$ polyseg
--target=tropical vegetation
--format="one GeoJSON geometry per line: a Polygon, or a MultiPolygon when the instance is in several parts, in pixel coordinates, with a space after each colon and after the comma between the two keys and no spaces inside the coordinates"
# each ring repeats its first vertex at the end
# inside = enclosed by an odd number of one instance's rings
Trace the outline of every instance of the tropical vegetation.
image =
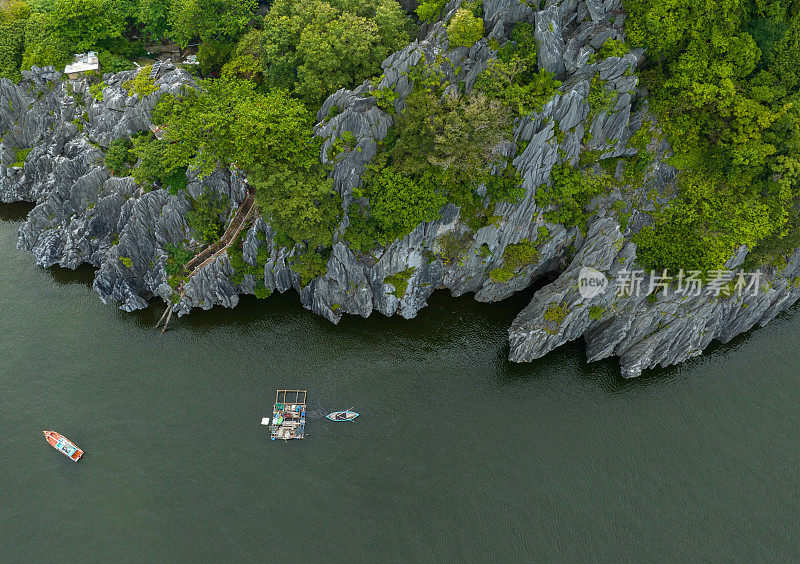
{"type": "Polygon", "coordinates": [[[747,245],[755,262],[780,263],[788,247],[796,246],[800,187],[800,2],[787,0],[712,0],[702,5],[690,0],[625,0],[624,5],[630,16],[626,24],[631,45],[647,47],[648,64],[642,75],[654,110],[675,153],[672,163],[685,173],[678,198],[658,216],[655,224],[643,230],[638,237],[640,259],[652,268],[695,268],[706,270],[719,268],[740,245],[747,245]]]}
{"type": "MultiPolygon", "coordinates": [[[[132,176],[143,190],[164,189],[175,195],[186,194],[191,179],[204,179],[221,168],[245,171],[277,244],[290,248],[289,262],[305,284],[323,273],[337,230],[357,250],[368,253],[412,232],[420,224],[438,219],[447,205],[458,206],[466,229],[441,241],[448,261],[458,260],[472,232],[497,223],[496,204],[519,201],[525,194],[512,160],[525,148],[525,141],[511,141],[514,122],[542,108],[561,86],[556,76],[539,67],[534,24],[516,23],[508,41],[486,40],[492,56],[472,87],[467,89],[460,70],[441,58],[423,59],[406,74],[413,90],[404,101],[391,88],[379,88],[382,60],[411,41],[418,26],[438,20],[448,3],[444,0],[423,0],[411,16],[394,0],[275,0],[266,4],[253,0],[0,0],[0,77],[16,80],[33,65],[63,67],[77,51],[98,50],[104,72],[133,69],[153,43],[173,42],[183,48],[198,45],[197,85],[174,95],[161,95],[151,117],[165,133],[161,139],[146,131],[113,141],[105,152],[105,163],[112,175],[132,176]],[[359,148],[352,132],[342,132],[321,160],[323,140],[313,133],[316,115],[326,97],[340,88],[353,88],[369,80],[364,95],[376,98],[378,107],[392,116],[392,125],[344,211],[330,175],[330,163],[359,148]]],[[[589,61],[625,56],[632,47],[646,47],[646,66],[639,73],[654,115],[627,143],[640,153],[625,160],[622,182],[640,186],[653,159],[646,149],[656,131],[671,143],[680,177],[669,204],[652,212],[653,222],[635,235],[640,263],[653,268],[712,270],[721,267],[739,246],[748,245],[752,261],[777,263],[800,242],[800,7],[798,0],[711,0],[701,5],[691,0],[625,0],[627,41],[608,39],[589,61]]],[[[586,150],[575,168],[560,158],[547,184],[537,188],[535,198],[547,221],[586,231],[590,202],[621,181],[593,166],[599,152],[586,150]]],[[[208,192],[192,200],[186,223],[198,241],[211,242],[222,233],[230,203],[208,192]]],[[[481,1],[471,0],[451,8],[452,16],[443,29],[451,48],[468,48],[484,38],[484,15],[481,1]]],[[[506,283],[538,258],[537,241],[523,240],[506,248],[501,265],[488,271],[493,280],[506,283]]],[[[590,79],[588,122],[614,109],[618,95],[596,75],[590,79]]],[[[123,84],[129,96],[156,97],[158,89],[146,65],[123,84]]],[[[255,273],[260,267],[244,262],[240,240],[230,257],[238,273],[255,273]]],[[[85,102],[102,101],[108,84],[95,77],[85,102]]],[[[386,279],[402,297],[410,273],[404,271],[386,279]]],[[[22,167],[29,149],[17,149],[13,163],[22,167]]],[[[171,265],[189,252],[176,247],[170,255],[171,265]]],[[[342,109],[333,105],[325,120],[333,119],[342,109]]],[[[85,116],[74,119],[80,129],[89,121],[85,116]]],[[[587,125],[583,144],[591,140],[587,125]]],[[[555,136],[564,138],[556,122],[555,136]]]]}

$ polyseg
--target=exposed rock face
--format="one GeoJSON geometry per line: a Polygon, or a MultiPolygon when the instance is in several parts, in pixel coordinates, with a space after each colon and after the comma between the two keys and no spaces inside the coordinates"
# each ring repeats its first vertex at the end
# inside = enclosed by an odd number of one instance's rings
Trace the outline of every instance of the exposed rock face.
{"type": "MultiPolygon", "coordinates": [[[[800,298],[800,249],[795,253],[785,268],[765,270],[757,287],[731,296],[707,294],[710,284],[700,296],[690,296],[683,293],[669,293],[653,302],[647,299],[645,294],[651,282],[651,275],[645,275],[641,281],[642,292],[635,295],[618,295],[617,288],[625,284],[626,274],[635,260],[635,244],[625,241],[614,218],[598,216],[590,225],[585,242],[567,268],[555,281],[538,291],[531,302],[514,321],[509,331],[511,347],[510,359],[519,362],[538,358],[564,343],[584,336],[586,343],[588,360],[592,361],[615,356],[619,357],[623,377],[639,376],[643,369],[676,364],[698,355],[716,338],[724,343],[757,324],[763,326],[800,298]],[[592,298],[582,298],[578,289],[580,270],[585,267],[593,268],[607,275],[610,282],[605,292],[592,298]],[[547,315],[548,310],[555,311],[556,315],[547,315]]],[[[729,262],[731,269],[738,265],[738,260],[729,262]]],[[[745,278],[747,285],[753,280],[749,276],[745,278]]]]}
{"type": "MultiPolygon", "coordinates": [[[[455,295],[473,292],[477,301],[499,301],[521,290],[545,274],[561,273],[556,280],[538,291],[510,328],[511,360],[527,362],[566,342],[583,336],[589,360],[619,356],[624,377],[636,376],[648,367],[678,363],[701,352],[714,338],[725,342],[756,324],[763,325],[799,298],[800,249],[783,269],[766,271],[760,291],[738,298],[662,296],[653,304],[642,295],[617,296],[614,287],[626,268],[635,268],[636,251],[630,235],[651,220],[649,196],[654,191],[663,202],[669,198],[676,171],[663,162],[670,149],[663,141],[651,144],[656,157],[641,185],[624,187],[594,200],[586,232],[546,222],[535,198],[538,187],[549,182],[553,166],[564,161],[574,164],[589,150],[596,159],[637,154],[626,142],[648,116],[646,102],[639,105],[635,69],[644,54],[640,51],[595,62],[592,56],[606,40],[625,38],[619,0],[550,0],[538,10],[518,0],[483,0],[486,37],[471,47],[449,48],[445,26],[461,2],[450,1],[440,22],[424,25],[416,41],[386,59],[377,88],[394,90],[394,111],[401,111],[413,87],[407,75],[417,63],[439,61],[453,91],[470,91],[489,60],[519,20],[534,23],[540,66],[557,74],[563,86],[540,111],[516,120],[507,153],[522,177],[525,196],[516,204],[500,203],[493,212],[499,221],[475,231],[466,226],[457,207],[448,204],[438,221],[421,224],[407,236],[369,255],[357,254],[340,238],[349,221],[346,214],[336,237],[325,275],[305,284],[291,266],[292,250],[279,246],[269,225],[259,217],[244,238],[243,257],[252,265],[267,256],[262,279],[248,274],[237,282],[227,256],[213,261],[191,278],[174,310],[181,316],[196,307],[235,306],[241,293],[253,293],[258,284],[279,292],[296,289],[304,306],[336,323],[345,313],[368,316],[375,312],[413,318],[436,288],[447,288],[455,295]],[[509,279],[490,275],[506,263],[505,249],[524,240],[537,243],[537,259],[517,269],[509,279]],[[610,279],[609,290],[590,299],[582,298],[577,287],[579,271],[585,267],[595,268],[610,279]],[[618,94],[612,108],[599,112],[589,107],[590,85],[595,75],[618,94]],[[402,272],[409,280],[404,294],[386,279],[402,272]],[[632,214],[623,227],[618,218],[621,209],[632,214]]],[[[130,178],[114,178],[103,165],[103,149],[114,140],[149,128],[151,111],[161,94],[195,86],[188,73],[170,68],[158,79],[159,91],[141,101],[121,87],[134,73],[107,75],[102,102],[93,100],[84,81],[69,82],[51,69],[33,69],[18,85],[0,79],[0,131],[5,132],[0,148],[0,202],[27,200],[38,204],[20,229],[19,247],[33,252],[40,266],[92,264],[98,269],[94,286],[104,301],[117,301],[127,311],[143,307],[155,295],[167,301],[174,294],[165,274],[166,246],[192,238],[184,218],[193,198],[206,189],[229,197],[232,215],[245,198],[245,179],[235,170],[219,170],[201,182],[190,178],[188,194],[171,195],[162,190],[145,192],[130,178]],[[13,167],[19,149],[33,148],[22,167],[13,167]]],[[[376,87],[368,82],[351,91],[343,89],[329,97],[317,115],[316,134],[325,139],[320,159],[333,164],[334,186],[347,210],[364,173],[394,121],[372,94],[376,87]],[[331,160],[331,146],[348,131],[354,136],[355,147],[331,160]]],[[[741,249],[729,264],[733,268],[743,261],[748,249],[741,249]]]]}
{"type": "MultiPolygon", "coordinates": [[[[458,209],[447,207],[440,221],[420,225],[414,232],[361,263],[369,279],[357,284],[349,277],[337,278],[341,268],[329,269],[326,277],[303,291],[303,304],[334,321],[344,313],[370,314],[374,308],[388,316],[396,312],[407,317],[415,315],[435,288],[448,288],[455,296],[475,291],[477,301],[499,301],[529,286],[539,275],[565,267],[565,250],[576,241],[577,230],[546,223],[535,201],[536,187],[549,181],[551,169],[563,153],[572,164],[578,161],[586,128],[591,125],[592,140],[590,148],[603,149],[604,158],[633,153],[623,143],[638,128],[642,115],[631,117],[631,103],[637,79],[630,71],[637,64],[641,53],[634,53],[621,58],[609,58],[598,64],[571,66],[572,72],[562,72],[561,79],[564,83],[560,92],[538,113],[518,120],[513,130],[516,146],[528,145],[513,161],[523,178],[526,197],[517,204],[500,203],[494,211],[501,221],[473,232],[460,220],[458,209]],[[540,229],[546,226],[549,236],[539,244],[540,259],[504,283],[492,281],[490,272],[504,263],[503,252],[509,244],[540,239],[540,229]],[[597,73],[619,94],[615,107],[588,120],[590,79],[597,73]],[[414,267],[405,295],[401,300],[392,295],[393,287],[382,283],[386,276],[414,267]],[[447,240],[460,240],[459,256],[429,261],[424,257],[440,254],[447,240]],[[555,124],[564,135],[559,141],[555,124]]],[[[374,98],[366,97],[373,86],[366,84],[353,91],[341,90],[329,98],[319,112],[317,133],[327,139],[323,148],[323,161],[331,144],[346,131],[351,131],[359,142],[352,151],[337,159],[334,171],[335,185],[347,209],[365,166],[371,161],[393,118],[378,108],[374,98]],[[330,119],[326,119],[334,105],[342,111],[330,119]]],[[[469,48],[449,49],[445,25],[460,3],[452,1],[443,21],[431,26],[426,35],[386,60],[378,89],[391,88],[398,95],[393,106],[400,111],[413,85],[405,77],[409,70],[421,61],[446,60],[441,69],[452,84],[462,83],[469,90],[494,54],[486,38],[469,48]]],[[[484,2],[488,38],[505,39],[518,19],[546,17],[517,1],[484,2]]],[[[567,23],[575,20],[574,5],[548,6],[542,11],[567,23]]],[[[333,254],[337,264],[359,262],[345,246],[333,254]]],[[[594,50],[588,45],[591,29],[581,31],[587,59],[594,50]]],[[[559,56],[561,70],[565,69],[563,46],[566,40],[561,37],[559,56]]],[[[569,36],[570,45],[576,45],[576,38],[569,36]]]]}
{"type": "MultiPolygon", "coordinates": [[[[129,94],[122,84],[136,76],[134,71],[105,76],[101,102],[94,100],[84,80],[70,81],[51,69],[32,69],[17,86],[0,79],[0,104],[11,112],[2,111],[0,125],[6,132],[0,145],[2,170],[0,201],[30,201],[38,203],[20,229],[19,248],[33,252],[39,265],[47,267],[55,264],[72,269],[87,262],[98,268],[94,286],[104,300],[115,300],[127,311],[145,307],[147,298],[156,295],[166,299],[172,294],[164,272],[165,244],[179,242],[190,237],[184,217],[190,206],[185,195],[171,196],[162,190],[146,193],[130,178],[113,177],[103,165],[103,149],[115,140],[149,128],[151,110],[162,94],[178,94],[181,88],[194,86],[192,77],[184,71],[165,67],[156,83],[160,89],[144,99],[129,94]],[[31,149],[22,167],[11,167],[19,149],[31,149]]],[[[229,197],[234,208],[244,200],[244,188],[227,174],[219,171],[201,183],[191,182],[188,191],[195,196],[205,189],[214,190],[229,197]]],[[[227,293],[215,290],[198,278],[192,282],[212,295],[207,307],[217,303],[233,305],[237,302],[235,288],[228,283],[227,293]]],[[[206,297],[193,287],[187,294],[197,306],[206,297]]]]}

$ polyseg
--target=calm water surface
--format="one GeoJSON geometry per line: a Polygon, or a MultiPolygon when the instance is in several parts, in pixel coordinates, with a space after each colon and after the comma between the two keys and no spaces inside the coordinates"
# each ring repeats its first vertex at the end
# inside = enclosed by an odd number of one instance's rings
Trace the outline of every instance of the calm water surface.
{"type": "Polygon", "coordinates": [[[102,304],[91,288],[92,270],[38,269],[30,255],[15,249],[18,226],[29,207],[2,205],[0,213],[0,561],[301,560],[552,560],[683,559],[786,560],[800,557],[800,444],[799,311],[796,307],[773,322],[678,368],[652,371],[639,381],[622,381],[615,361],[587,364],[582,343],[571,344],[532,364],[507,363],[506,329],[531,294],[488,305],[438,292],[415,320],[345,318],[338,327],[302,309],[295,294],[244,300],[234,311],[218,308],[179,319],[164,336],[152,329],[162,310],[161,304],[131,315],[102,304]],[[279,387],[309,389],[310,414],[307,440],[273,444],[260,424],[279,387]],[[63,433],[88,452],[77,465],[47,446],[40,433],[49,427],[63,433]],[[355,423],[332,423],[322,418],[327,411],[351,407],[363,414],[355,423]]]}

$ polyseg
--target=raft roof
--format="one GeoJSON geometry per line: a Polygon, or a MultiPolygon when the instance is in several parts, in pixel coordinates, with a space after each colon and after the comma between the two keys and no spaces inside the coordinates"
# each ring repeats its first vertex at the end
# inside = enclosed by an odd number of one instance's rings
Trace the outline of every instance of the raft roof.
{"type": "Polygon", "coordinates": [[[306,405],[307,390],[277,390],[275,403],[290,404],[295,404],[306,405]]]}

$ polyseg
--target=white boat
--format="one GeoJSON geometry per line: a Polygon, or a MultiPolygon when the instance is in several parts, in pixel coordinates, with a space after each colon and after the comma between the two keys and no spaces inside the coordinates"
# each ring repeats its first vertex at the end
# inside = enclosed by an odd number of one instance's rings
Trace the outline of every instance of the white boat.
{"type": "Polygon", "coordinates": [[[359,416],[359,413],[349,410],[342,411],[338,411],[330,413],[326,416],[329,420],[336,421],[352,421],[359,416]]]}

